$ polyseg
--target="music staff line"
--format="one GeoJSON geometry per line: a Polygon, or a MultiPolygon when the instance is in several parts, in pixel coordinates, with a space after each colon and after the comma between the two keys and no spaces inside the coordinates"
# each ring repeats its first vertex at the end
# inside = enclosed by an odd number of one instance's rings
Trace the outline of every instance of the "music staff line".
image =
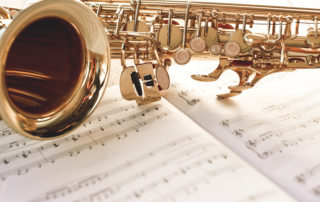
{"type": "MultiPolygon", "coordinates": [[[[212,91],[210,90],[208,95],[208,89],[202,88],[197,88],[193,86],[195,85],[189,85],[186,87],[187,84],[184,83],[182,84],[178,82],[175,82],[171,84],[171,89],[175,91],[174,93],[185,102],[190,106],[194,106],[195,105],[201,101],[207,101],[211,102],[213,97],[214,99],[216,96],[216,92],[211,93],[212,91]]],[[[224,84],[217,86],[217,89],[223,89],[228,83],[229,82],[225,82],[224,84]]],[[[202,84],[206,85],[203,83],[202,83],[202,84]]]]}
{"type": "Polygon", "coordinates": [[[191,90],[183,90],[179,89],[178,85],[180,84],[174,83],[171,85],[171,89],[176,90],[176,92],[179,98],[180,98],[185,101],[188,105],[193,106],[197,104],[197,103],[201,101],[202,100],[198,97],[194,96],[195,97],[190,97],[190,94],[193,93],[189,91],[191,90]]]}
{"type": "Polygon", "coordinates": [[[14,132],[11,128],[6,127],[6,128],[0,130],[0,139],[4,137],[11,136],[9,135],[15,134],[15,130],[14,132]]]}
{"type": "MultiPolygon", "coordinates": [[[[314,110],[318,107],[320,107],[317,102],[313,104],[302,108],[298,110],[293,112],[289,112],[283,115],[283,114],[277,116],[272,118],[273,121],[266,121],[262,122],[250,121],[248,117],[257,117],[253,115],[248,115],[248,114],[237,117],[236,118],[228,119],[221,121],[220,124],[221,125],[227,128],[230,128],[232,124],[233,125],[242,125],[245,123],[253,123],[251,124],[241,128],[235,129],[231,132],[238,136],[243,137],[243,133],[247,131],[254,130],[255,128],[263,126],[264,128],[268,128],[268,126],[273,126],[276,122],[273,120],[278,120],[280,124],[281,123],[288,121],[295,120],[304,120],[304,116],[310,112],[314,112],[314,110]]],[[[317,120],[318,117],[313,118],[317,120]]]]}
{"type": "Polygon", "coordinates": [[[308,180],[317,175],[320,174],[320,164],[318,164],[313,167],[304,171],[305,172],[302,172],[296,175],[295,179],[300,183],[304,184],[307,183],[308,180]]]}
{"type": "Polygon", "coordinates": [[[244,166],[240,163],[232,163],[206,172],[202,175],[186,183],[169,192],[165,193],[157,199],[153,200],[158,202],[167,201],[175,201],[174,195],[175,197],[179,194],[185,193],[187,194],[191,194],[201,189],[196,188],[202,184],[210,184],[211,182],[216,176],[227,173],[228,172],[235,173],[244,166]]]}
{"type": "Polygon", "coordinates": [[[317,117],[311,117],[300,123],[296,123],[292,126],[288,126],[278,129],[274,131],[268,131],[261,134],[255,138],[249,139],[246,141],[246,145],[249,147],[257,148],[258,145],[272,139],[274,137],[280,137],[285,136],[285,133],[289,133],[290,132],[295,131],[309,127],[309,128],[317,126],[318,123],[319,125],[320,120],[320,116],[315,116],[317,117]]]}
{"type": "Polygon", "coordinates": [[[19,150],[17,149],[22,149],[22,148],[37,144],[39,141],[34,140],[25,138],[22,138],[18,139],[5,143],[1,145],[0,146],[0,154],[3,153],[10,151],[19,150]]]}
{"type": "MultiPolygon", "coordinates": [[[[297,137],[288,139],[286,136],[291,133],[290,137],[292,137],[292,131],[298,132],[307,128],[311,129],[319,126],[320,120],[320,116],[315,116],[313,117],[309,117],[299,120],[301,122],[296,122],[286,126],[278,129],[275,131],[268,131],[264,132],[256,137],[255,138],[247,139],[242,135],[246,133],[246,137],[250,137],[250,130],[248,131],[244,129],[238,128],[240,129],[232,129],[229,124],[228,127],[223,127],[231,133],[235,135],[238,139],[244,143],[246,147],[258,155],[258,158],[265,159],[277,153],[279,154],[285,152],[283,151],[291,146],[300,144],[306,140],[313,139],[318,136],[315,130],[313,133],[306,135],[298,133],[297,137]],[[279,138],[282,137],[282,140],[276,141],[279,142],[276,146],[272,146],[266,149],[262,152],[259,151],[262,143],[267,144],[271,144],[267,142],[275,138],[279,138]]],[[[254,132],[254,130],[251,131],[254,132]]],[[[224,125],[226,124],[221,124],[224,125]]]]}
{"type": "MultiPolygon", "coordinates": [[[[188,157],[184,152],[174,153],[174,155],[165,155],[164,152],[172,149],[179,145],[182,145],[189,141],[191,141],[190,136],[187,136],[167,144],[163,145],[152,151],[152,155],[149,152],[135,159],[126,162],[116,167],[94,176],[93,178],[91,177],[85,179],[71,184],[57,189],[44,194],[40,197],[32,201],[34,202],[36,201],[38,202],[47,200],[54,199],[60,196],[65,196],[81,190],[82,188],[95,185],[99,182],[101,182],[107,178],[111,177],[125,171],[135,165],[137,166],[142,163],[146,161],[151,160],[154,156],[161,155],[165,157],[165,159],[139,171],[129,176],[124,179],[118,181],[111,185],[108,185],[108,187],[99,190],[97,193],[103,193],[110,192],[112,189],[114,194],[119,191],[122,187],[135,181],[140,178],[157,171],[162,168],[176,161],[180,157],[188,158],[188,157]],[[170,144],[174,142],[176,144],[170,144]]],[[[189,148],[185,148],[190,152],[195,152],[199,151],[203,147],[213,145],[208,143],[203,143],[202,145],[189,148]]]]}
{"type": "Polygon", "coordinates": [[[317,164],[311,168],[305,170],[297,174],[296,175],[294,178],[295,181],[306,190],[310,192],[320,198],[320,185],[317,179],[318,179],[320,172],[320,164],[317,164]]]}
{"type": "Polygon", "coordinates": [[[110,130],[114,127],[128,121],[135,120],[136,122],[137,123],[142,124],[142,123],[138,121],[137,122],[135,118],[142,114],[144,114],[155,110],[159,110],[159,108],[160,104],[155,106],[147,109],[143,111],[140,111],[134,114],[129,115],[124,117],[120,120],[117,119],[111,122],[105,124],[95,129],[89,130],[84,131],[74,135],[61,138],[55,141],[52,141],[37,148],[30,149],[30,150],[22,151],[23,155],[19,155],[19,153],[12,154],[11,156],[6,156],[2,163],[1,162],[0,160],[0,166],[3,163],[7,164],[22,157],[26,158],[25,154],[26,152],[27,151],[27,153],[31,154],[38,151],[39,148],[42,151],[54,148],[57,148],[61,146],[70,142],[75,142],[84,137],[85,136],[89,135],[94,132],[99,132],[104,131],[104,128],[108,128],[110,130]]]}
{"type": "MultiPolygon", "coordinates": [[[[287,111],[291,108],[298,105],[299,106],[307,100],[305,99],[312,98],[309,96],[299,96],[299,97],[277,105],[271,105],[267,107],[262,108],[261,113],[265,114],[267,112],[281,112],[286,109],[286,114],[282,114],[277,116],[275,119],[277,119],[281,121],[283,121],[291,119],[296,119],[301,118],[303,114],[312,111],[319,106],[317,102],[314,102],[313,104],[303,107],[299,107],[298,110],[292,111],[287,111]]],[[[253,122],[248,120],[249,117],[255,117],[256,115],[245,114],[232,118],[226,119],[221,121],[221,125],[225,126],[226,127],[230,127],[230,124],[235,124],[242,121],[249,122],[253,122]]],[[[246,129],[253,128],[262,124],[263,123],[255,123],[251,125],[246,127],[246,129]]],[[[320,91],[319,89],[318,89],[308,93],[307,94],[307,95],[311,95],[320,91]]],[[[269,122],[264,122],[263,125],[267,124],[269,122]]],[[[241,123],[238,124],[241,125],[241,123]]]]}
{"type": "MultiPolygon", "coordinates": [[[[95,199],[101,200],[105,199],[109,199],[112,195],[110,195],[110,190],[117,186],[118,191],[127,184],[135,181],[144,176],[149,175],[177,161],[177,159],[184,158],[188,158],[188,154],[187,156],[184,151],[170,156],[160,162],[158,162],[147,168],[142,170],[135,174],[124,179],[120,182],[118,182],[94,193],[75,201],[95,201],[95,199]]],[[[153,183],[160,184],[166,184],[170,182],[168,181],[174,180],[177,176],[185,175],[193,169],[198,168],[201,164],[208,163],[212,164],[212,162],[218,159],[224,159],[225,154],[214,154],[216,155],[211,155],[204,158],[195,162],[189,163],[189,164],[178,168],[171,172],[170,174],[159,179],[141,189],[134,191],[134,197],[139,199],[144,191],[150,188],[156,188],[153,183]]],[[[208,147],[212,146],[212,143],[205,143],[201,145],[189,148],[188,151],[190,153],[195,153],[201,151],[204,155],[203,147],[208,147]]],[[[121,199],[115,201],[123,201],[122,197],[121,199]]]]}
{"type": "Polygon", "coordinates": [[[64,195],[68,193],[70,194],[76,191],[80,191],[84,188],[94,184],[98,181],[100,181],[108,177],[116,174],[124,170],[133,166],[133,165],[140,164],[146,160],[150,158],[156,157],[160,155],[166,151],[169,151],[177,146],[185,144],[193,140],[193,136],[183,136],[172,141],[168,143],[162,145],[158,147],[153,150],[143,154],[135,158],[125,162],[115,167],[111,168],[104,172],[86,177],[66,184],[63,186],[58,187],[45,193],[40,195],[41,196],[36,197],[35,201],[40,201],[47,200],[58,197],[60,195],[64,195]]]}
{"type": "Polygon", "coordinates": [[[289,150],[290,148],[297,147],[302,144],[307,142],[308,141],[313,141],[320,136],[317,132],[318,131],[313,131],[304,136],[303,134],[303,137],[298,136],[293,138],[288,139],[284,139],[277,143],[276,145],[272,146],[264,151],[260,152],[257,150],[253,148],[249,147],[248,148],[258,155],[259,158],[264,159],[268,158],[276,154],[281,154],[285,152],[285,150],[289,150]]]}
{"type": "Polygon", "coordinates": [[[311,95],[315,94],[319,94],[320,93],[320,89],[316,89],[314,90],[313,90],[304,94],[300,95],[294,99],[291,99],[288,101],[283,102],[276,105],[271,105],[263,108],[264,113],[265,112],[282,111],[288,109],[286,108],[291,108],[295,106],[301,106],[305,103],[312,99],[312,97],[311,95]]]}
{"type": "MultiPolygon", "coordinates": [[[[30,145],[34,145],[40,141],[38,141],[26,138],[21,138],[18,140],[14,140],[1,145],[0,146],[0,154],[6,152],[24,148],[30,145]]],[[[95,114],[84,123],[83,126],[85,127],[89,124],[96,120],[100,122],[103,119],[107,119],[107,117],[111,116],[118,113],[125,111],[126,112],[136,107],[136,105],[132,104],[128,105],[123,106],[125,107],[115,108],[106,112],[95,114]]],[[[110,100],[108,100],[102,103],[106,104],[104,105],[109,104],[110,100]]],[[[14,131],[10,131],[10,134],[3,136],[8,136],[15,133],[14,131]]],[[[5,133],[9,133],[9,131],[7,131],[12,129],[4,129],[5,133]]],[[[1,130],[0,133],[1,135],[1,130]]]]}
{"type": "MultiPolygon", "coordinates": [[[[213,164],[215,160],[220,159],[227,159],[225,154],[221,154],[221,157],[220,155],[216,156],[218,155],[207,156],[191,163],[176,169],[168,175],[164,177],[159,178],[153,182],[136,189],[130,194],[128,194],[125,196],[115,200],[112,201],[117,202],[119,202],[129,200],[133,198],[142,198],[145,193],[155,190],[158,187],[162,185],[170,184],[170,182],[189,173],[196,169],[201,169],[201,165],[202,166],[206,164],[213,164]]],[[[208,173],[205,170],[204,173],[208,173]]]]}
{"type": "MultiPolygon", "coordinates": [[[[185,162],[192,161],[194,159],[195,161],[203,156],[203,152],[209,152],[214,148],[209,148],[209,149],[206,147],[202,147],[203,151],[198,150],[200,151],[197,153],[192,153],[192,154],[187,152],[186,150],[185,155],[189,157],[185,159],[181,159],[177,160],[177,164],[184,164],[185,162]]],[[[228,154],[226,153],[221,152],[219,155],[222,155],[220,156],[226,159],[228,158],[228,154]]],[[[214,145],[210,146],[213,147],[213,146],[214,145]]],[[[210,163],[212,163],[211,160],[210,163]]],[[[196,144],[191,144],[194,145],[196,144]]]]}
{"type": "Polygon", "coordinates": [[[99,121],[99,122],[103,120],[103,119],[107,119],[111,116],[122,112],[127,112],[136,108],[137,107],[136,104],[130,104],[122,107],[114,108],[105,112],[101,113],[97,113],[91,116],[83,125],[85,127],[89,124],[90,124],[94,121],[99,121]]]}
{"type": "MultiPolygon", "coordinates": [[[[56,142],[48,144],[44,146],[38,147],[28,151],[23,151],[20,158],[26,158],[33,153],[37,153],[37,152],[41,153],[45,157],[35,161],[13,169],[7,170],[9,171],[0,172],[0,179],[4,180],[8,177],[14,175],[20,175],[28,172],[32,168],[38,167],[40,168],[45,164],[49,163],[53,163],[57,160],[66,157],[70,156],[70,157],[78,155],[82,151],[86,149],[91,150],[95,146],[100,145],[104,146],[105,143],[113,139],[122,139],[123,135],[128,133],[137,130],[137,128],[141,128],[153,122],[166,116],[168,112],[162,112],[161,114],[153,116],[152,118],[146,119],[144,123],[139,123],[119,131],[114,132],[106,136],[103,136],[93,141],[89,142],[73,147],[72,148],[62,152],[48,156],[46,156],[41,152],[46,149],[60,146],[56,142]]],[[[9,164],[11,159],[6,157],[3,161],[4,164],[9,164]]],[[[15,159],[19,158],[15,154],[10,158],[15,159]]],[[[154,109],[159,109],[157,105],[154,109]]],[[[83,132],[84,135],[89,133],[83,132]]],[[[64,140],[59,140],[62,142],[64,140]]],[[[101,130],[100,135],[102,131],[101,130]]]]}
{"type": "MultiPolygon", "coordinates": [[[[0,139],[6,137],[10,136],[17,133],[11,129],[12,128],[6,127],[2,129],[0,129],[0,139]]],[[[100,107],[101,109],[101,107],[112,103],[120,101],[117,99],[108,99],[106,100],[102,100],[99,105],[100,107]]],[[[0,150],[0,153],[4,151],[0,150]]]]}

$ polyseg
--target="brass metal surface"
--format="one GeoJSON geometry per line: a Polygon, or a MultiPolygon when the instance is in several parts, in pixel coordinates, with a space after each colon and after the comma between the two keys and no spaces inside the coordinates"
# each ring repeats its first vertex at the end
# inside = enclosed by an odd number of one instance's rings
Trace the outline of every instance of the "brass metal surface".
{"type": "Polygon", "coordinates": [[[239,85],[229,86],[230,92],[216,96],[220,99],[229,98],[240,94],[245,90],[252,88],[256,83],[269,74],[300,69],[313,69],[320,68],[320,31],[318,27],[320,16],[320,9],[205,2],[149,0],[99,0],[91,1],[83,0],[84,4],[70,0],[45,0],[21,11],[11,20],[11,15],[7,8],[0,10],[0,26],[1,30],[0,43],[0,115],[14,130],[28,137],[39,139],[53,138],[64,134],[75,128],[90,115],[100,99],[106,86],[110,67],[110,57],[121,61],[122,71],[120,79],[120,91],[126,100],[135,100],[139,104],[145,104],[159,100],[161,96],[160,92],[170,87],[170,79],[167,69],[173,61],[181,65],[187,64],[192,58],[219,59],[219,65],[210,73],[206,75],[200,74],[192,75],[193,79],[206,82],[216,81],[226,69],[234,71],[239,77],[239,85]]]}
{"type": "Polygon", "coordinates": [[[193,1],[133,0],[115,0],[109,1],[105,0],[83,1],[95,11],[100,7],[101,11],[98,15],[101,20],[110,25],[108,34],[111,44],[111,56],[118,59],[121,55],[122,60],[133,59],[137,65],[153,62],[157,65],[161,61],[172,59],[178,64],[183,65],[187,64],[191,58],[201,58],[216,60],[218,55],[220,63],[217,68],[207,75],[198,74],[192,75],[193,79],[200,81],[216,81],[224,71],[229,69],[235,72],[239,77],[239,84],[235,86],[229,86],[230,92],[222,95],[217,95],[220,99],[232,97],[238,95],[244,90],[252,88],[259,80],[268,75],[276,72],[291,71],[297,69],[314,69],[320,67],[320,31],[318,27],[320,16],[320,9],[239,4],[193,1]],[[143,21],[149,29],[139,33],[153,39],[155,45],[149,45],[151,39],[138,41],[134,38],[123,40],[136,31],[124,34],[116,32],[113,27],[133,21],[138,22],[143,21]],[[121,46],[127,46],[120,54],[121,46]],[[120,12],[123,17],[118,21],[120,12]]]}
{"type": "Polygon", "coordinates": [[[0,54],[0,116],[13,130],[27,137],[35,139],[50,139],[64,135],[78,127],[92,112],[101,98],[106,87],[110,64],[110,56],[106,34],[104,29],[94,13],[82,3],[70,0],[47,0],[35,4],[19,12],[11,19],[1,19],[0,54]]]}
{"type": "Polygon", "coordinates": [[[164,50],[169,51],[173,50],[177,48],[182,44],[182,40],[183,36],[182,31],[177,26],[173,25],[171,25],[170,36],[169,33],[169,26],[167,25],[165,25],[161,27],[159,31],[159,39],[158,39],[160,47],[164,50]],[[170,40],[167,39],[170,38],[170,40]]]}
{"type": "Polygon", "coordinates": [[[167,90],[169,88],[170,84],[170,79],[169,75],[167,71],[164,67],[158,67],[156,70],[156,79],[158,83],[162,90],[167,90]]]}

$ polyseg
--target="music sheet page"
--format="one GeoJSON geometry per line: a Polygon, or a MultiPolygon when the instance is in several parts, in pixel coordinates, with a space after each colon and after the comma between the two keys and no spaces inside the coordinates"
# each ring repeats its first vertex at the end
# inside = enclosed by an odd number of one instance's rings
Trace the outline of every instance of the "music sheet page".
{"type": "Polygon", "coordinates": [[[120,98],[118,86],[107,89],[105,97],[92,117],[87,120],[77,131],[58,139],[47,141],[38,141],[27,139],[14,133],[11,129],[1,122],[0,141],[0,200],[5,202],[22,201],[38,202],[45,201],[171,201],[261,201],[265,202],[280,201],[294,201],[289,196],[274,184],[238,157],[231,151],[165,100],[144,106],[139,106],[134,102],[129,102],[120,98]]]}
{"type": "Polygon", "coordinates": [[[320,93],[319,80],[320,72],[316,70],[301,70],[293,72],[279,73],[266,77],[252,89],[245,91],[240,95],[226,100],[217,100],[215,95],[229,92],[227,86],[235,85],[238,80],[237,75],[229,70],[223,74],[219,80],[214,82],[204,82],[194,81],[190,78],[190,74],[204,74],[209,73],[217,67],[219,61],[193,61],[186,66],[174,66],[170,68],[172,87],[166,95],[167,99],[200,125],[223,142],[238,154],[261,171],[267,176],[300,201],[320,201],[320,195],[320,116],[320,93]]]}

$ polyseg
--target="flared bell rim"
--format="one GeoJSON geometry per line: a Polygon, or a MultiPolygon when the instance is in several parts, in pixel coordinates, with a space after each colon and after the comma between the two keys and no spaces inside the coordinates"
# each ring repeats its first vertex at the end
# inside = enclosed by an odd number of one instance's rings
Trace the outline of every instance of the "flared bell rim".
{"type": "Polygon", "coordinates": [[[65,135],[79,126],[84,120],[90,116],[103,96],[107,84],[110,68],[110,58],[109,47],[105,31],[97,17],[88,7],[81,3],[71,0],[46,0],[35,4],[20,12],[3,32],[0,41],[0,117],[14,130],[18,133],[32,139],[51,139],[65,135]],[[21,111],[12,103],[6,90],[5,73],[4,69],[8,52],[14,40],[18,33],[31,23],[37,20],[49,17],[56,17],[65,20],[73,26],[78,32],[82,39],[85,60],[83,70],[81,77],[74,92],[63,106],[52,112],[37,117],[21,111]]]}

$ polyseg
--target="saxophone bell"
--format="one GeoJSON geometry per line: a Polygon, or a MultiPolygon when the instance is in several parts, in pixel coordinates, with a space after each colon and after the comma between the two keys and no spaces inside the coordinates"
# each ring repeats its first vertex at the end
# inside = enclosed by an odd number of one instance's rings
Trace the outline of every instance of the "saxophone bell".
{"type": "Polygon", "coordinates": [[[106,86],[109,73],[110,58],[108,41],[104,29],[94,13],[84,4],[70,0],[47,0],[35,4],[21,11],[11,20],[0,20],[2,25],[0,32],[0,117],[16,132],[33,139],[48,139],[63,135],[79,126],[92,112],[97,105],[102,96],[106,86]]]}

